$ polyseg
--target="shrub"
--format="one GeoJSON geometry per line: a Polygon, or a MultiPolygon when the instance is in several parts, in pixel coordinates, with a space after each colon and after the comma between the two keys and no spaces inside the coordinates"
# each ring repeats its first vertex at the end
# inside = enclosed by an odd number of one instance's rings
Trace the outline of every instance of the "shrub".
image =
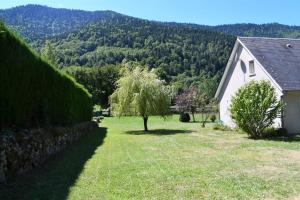
{"type": "Polygon", "coordinates": [[[283,128],[280,128],[276,130],[278,136],[288,136],[288,132],[287,129],[283,128]]]}
{"type": "Polygon", "coordinates": [[[3,24],[0,24],[0,114],[0,129],[13,127],[25,128],[42,127],[52,125],[65,125],[77,123],[90,120],[92,115],[92,103],[91,96],[82,86],[78,84],[70,77],[64,74],[42,59],[34,52],[21,40],[7,29],[3,24]]]}
{"type": "Polygon", "coordinates": [[[181,113],[180,116],[179,121],[182,122],[190,122],[190,117],[189,113],[181,113]]]}
{"type": "Polygon", "coordinates": [[[253,81],[240,88],[236,94],[232,99],[230,110],[232,118],[240,129],[247,133],[250,137],[254,138],[261,137],[264,130],[272,125],[275,118],[281,113],[282,105],[281,101],[277,100],[276,94],[274,89],[268,81],[264,81],[257,82],[253,81]]]}
{"type": "Polygon", "coordinates": [[[288,136],[287,131],[285,128],[280,128],[276,129],[272,127],[268,127],[270,128],[266,128],[263,132],[261,137],[265,138],[276,137],[283,137],[288,136]]]}
{"type": "Polygon", "coordinates": [[[276,129],[272,127],[269,127],[267,128],[262,132],[261,137],[265,138],[277,136],[277,134],[276,129]]]}
{"type": "Polygon", "coordinates": [[[216,119],[216,116],[214,114],[210,116],[211,123],[212,121],[214,123],[216,119]]]}

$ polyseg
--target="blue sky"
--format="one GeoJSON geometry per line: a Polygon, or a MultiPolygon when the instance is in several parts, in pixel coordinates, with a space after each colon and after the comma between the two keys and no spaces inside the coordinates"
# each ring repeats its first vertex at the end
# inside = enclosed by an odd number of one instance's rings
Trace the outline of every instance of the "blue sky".
{"type": "Polygon", "coordinates": [[[300,25],[300,0],[1,0],[0,4],[0,8],[9,8],[15,6],[29,4],[36,4],[47,5],[53,7],[69,8],[87,10],[111,10],[132,16],[152,20],[183,22],[212,25],[234,23],[246,23],[250,22],[255,23],[264,23],[277,22],[292,25],[300,25]]]}

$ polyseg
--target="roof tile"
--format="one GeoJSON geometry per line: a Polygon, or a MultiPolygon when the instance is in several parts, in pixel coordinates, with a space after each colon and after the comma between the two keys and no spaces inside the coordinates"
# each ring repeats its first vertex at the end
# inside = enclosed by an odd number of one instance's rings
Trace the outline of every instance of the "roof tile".
{"type": "Polygon", "coordinates": [[[300,39],[276,38],[268,38],[240,37],[239,40],[241,41],[263,66],[266,70],[275,80],[284,91],[300,90],[300,39]],[[288,48],[287,44],[292,45],[288,48]]]}

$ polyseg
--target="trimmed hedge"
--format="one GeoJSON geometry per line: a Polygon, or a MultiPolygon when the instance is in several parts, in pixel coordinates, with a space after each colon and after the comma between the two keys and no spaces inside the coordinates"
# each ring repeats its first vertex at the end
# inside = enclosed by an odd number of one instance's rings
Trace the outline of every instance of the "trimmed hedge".
{"type": "Polygon", "coordinates": [[[92,114],[92,101],[91,96],[83,86],[75,82],[75,80],[59,71],[47,62],[43,60],[34,52],[17,36],[6,28],[3,23],[0,23],[0,129],[13,127],[24,128],[42,127],[56,125],[67,125],[91,120],[92,114]]]}

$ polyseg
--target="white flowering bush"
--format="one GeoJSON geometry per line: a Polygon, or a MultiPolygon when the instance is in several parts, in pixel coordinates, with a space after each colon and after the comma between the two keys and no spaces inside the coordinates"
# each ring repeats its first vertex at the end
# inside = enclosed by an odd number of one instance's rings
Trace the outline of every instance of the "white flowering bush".
{"type": "Polygon", "coordinates": [[[272,125],[274,120],[281,114],[282,106],[283,108],[281,101],[277,99],[276,94],[274,89],[269,82],[265,81],[251,81],[251,82],[240,88],[232,99],[230,107],[231,116],[234,121],[239,128],[244,131],[252,138],[256,138],[261,137],[264,130],[272,125]]]}

